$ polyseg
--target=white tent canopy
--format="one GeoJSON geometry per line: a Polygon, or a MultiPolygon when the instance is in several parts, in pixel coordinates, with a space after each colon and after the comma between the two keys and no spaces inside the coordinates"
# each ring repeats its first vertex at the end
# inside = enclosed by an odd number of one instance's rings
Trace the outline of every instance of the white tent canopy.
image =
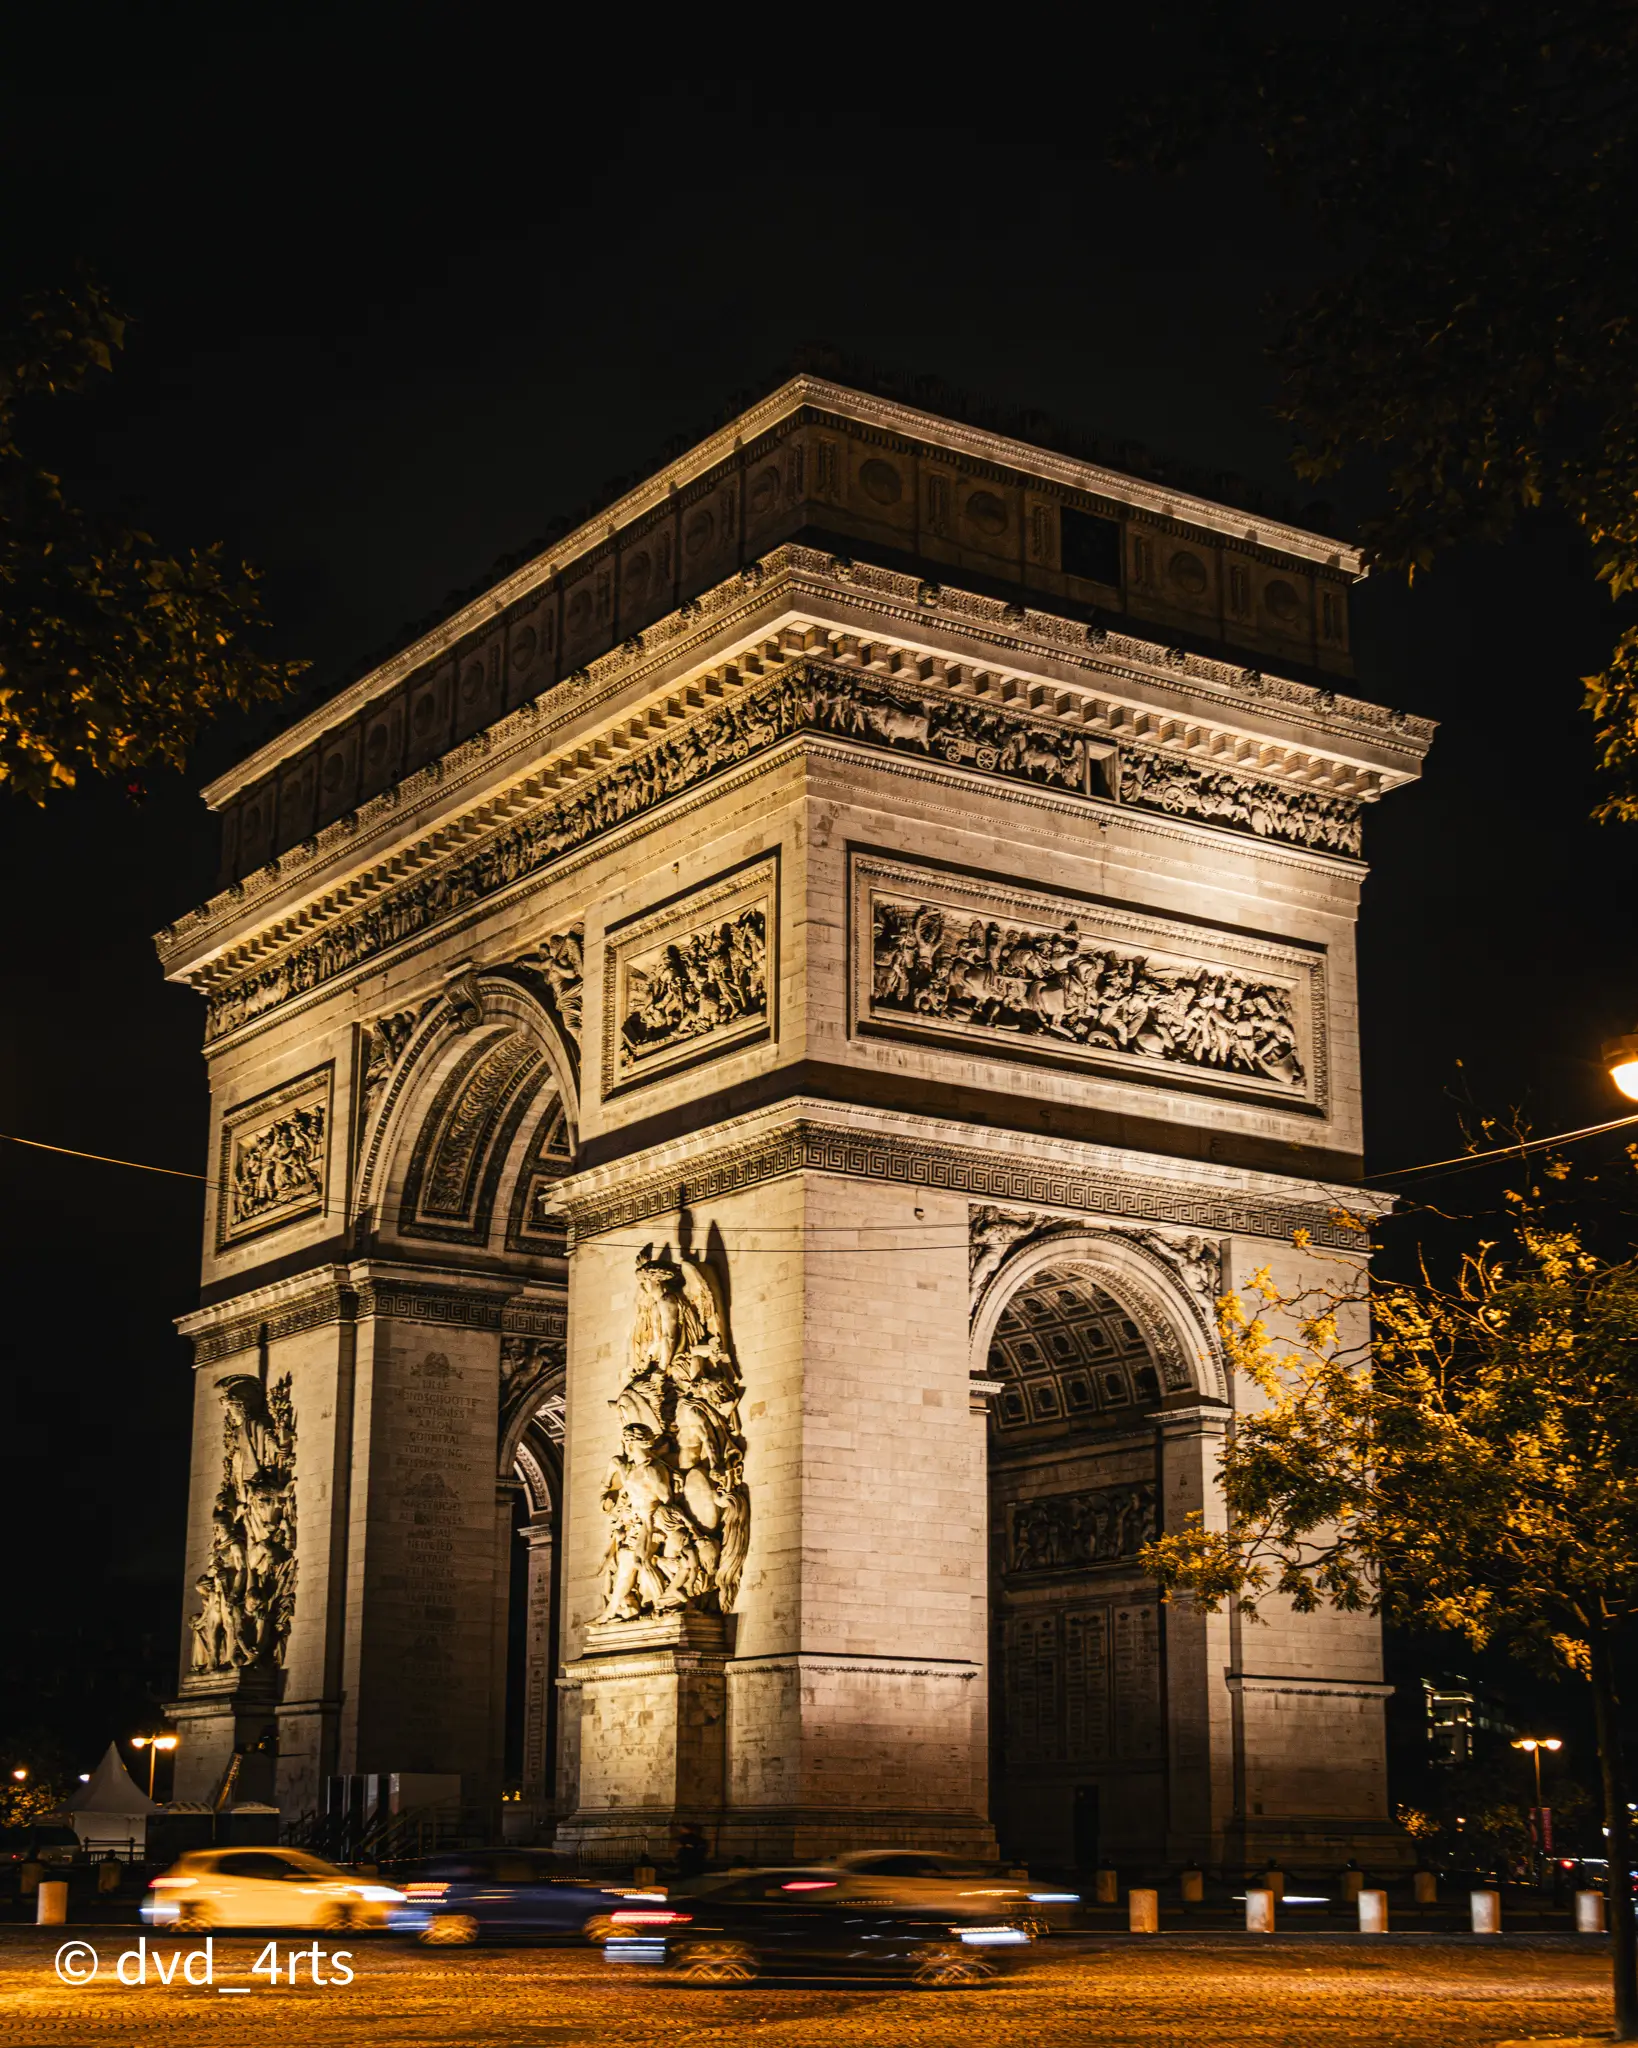
{"type": "Polygon", "coordinates": [[[65,1803],[65,1809],[82,1843],[145,1841],[148,1816],[160,1808],[142,1792],[130,1776],[113,1741],[91,1777],[65,1803]]]}

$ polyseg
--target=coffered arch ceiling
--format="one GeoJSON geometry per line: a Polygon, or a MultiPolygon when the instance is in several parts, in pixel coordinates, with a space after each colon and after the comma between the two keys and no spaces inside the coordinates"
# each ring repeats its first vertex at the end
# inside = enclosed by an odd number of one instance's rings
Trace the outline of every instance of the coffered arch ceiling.
{"type": "Polygon", "coordinates": [[[1002,1439],[1043,1426],[1111,1426],[1140,1419],[1161,1397],[1160,1380],[1146,1339],[1122,1306],[1084,1269],[1066,1264],[1045,1266],[1009,1296],[996,1323],[989,1350],[988,1370],[1003,1385],[991,1404],[992,1425],[1002,1439]]]}

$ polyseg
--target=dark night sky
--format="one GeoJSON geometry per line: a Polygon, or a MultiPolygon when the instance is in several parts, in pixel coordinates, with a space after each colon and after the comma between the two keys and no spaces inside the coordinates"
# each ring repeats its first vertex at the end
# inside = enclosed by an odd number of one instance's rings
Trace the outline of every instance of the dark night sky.
{"type": "MultiPolygon", "coordinates": [[[[1005,77],[863,103],[835,49],[743,81],[637,78],[613,45],[590,74],[480,36],[419,47],[391,68],[235,34],[138,59],[104,44],[93,73],[43,50],[0,122],[5,287],[53,280],[88,259],[139,319],[117,378],[52,421],[46,447],[83,497],[129,500],[171,546],[218,538],[264,567],[280,645],[334,686],[406,623],[720,408],[813,339],[1272,486],[1297,500],[1264,353],[1270,296],[1301,289],[1324,262],[1309,226],[1268,198],[1254,163],[1227,156],[1171,186],[1098,166],[1087,73],[1065,82],[1061,121],[994,111],[1005,77]]],[[[1454,558],[1413,591],[1374,581],[1356,604],[1362,693],[1444,721],[1424,782],[1368,817],[1362,972],[1370,1164],[1377,1169],[1457,1149],[1447,1089],[1460,1056],[1489,1107],[1529,1097],[1542,1130],[1613,1115],[1597,1043],[1638,1014],[1631,908],[1638,837],[1589,826],[1589,747],[1576,678],[1597,664],[1613,625],[1572,537],[1546,526],[1512,549],[1454,558]]],[[[169,1322],[196,1298],[200,1194],[191,1184],[0,1147],[0,1202],[10,1268],[7,1601],[27,1649],[0,1704],[0,1736],[66,1682],[74,1741],[99,1749],[151,1670],[166,1683],[176,1624],[189,1361],[169,1322]],[[85,1645],[107,1643],[109,1675],[87,1688],[85,1645]]],[[[156,778],[143,805],[93,788],[39,813],[0,803],[9,910],[0,1029],[0,1130],[187,1169],[202,1161],[205,1106],[198,1000],[161,982],[147,934],[209,892],[216,850],[196,786],[245,749],[244,729],[211,733],[186,779],[156,778]]],[[[912,43],[872,60],[933,85],[912,43]]],[[[1370,501],[1365,481],[1331,495],[1355,514],[1370,501]]]]}

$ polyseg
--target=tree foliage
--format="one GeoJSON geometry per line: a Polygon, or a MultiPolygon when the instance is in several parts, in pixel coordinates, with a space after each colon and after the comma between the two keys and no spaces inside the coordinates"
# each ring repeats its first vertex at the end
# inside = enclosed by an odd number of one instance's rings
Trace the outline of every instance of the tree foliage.
{"type": "MultiPolygon", "coordinates": [[[[1222,1458],[1224,1526],[1210,1528],[1199,1514],[1145,1548],[1141,1560],[1169,1594],[1185,1589],[1210,1609],[1232,1601],[1252,1620],[1271,1598],[1307,1612],[1326,1604],[1454,1631],[1479,1648],[1496,1642],[1592,1682],[1612,1868],[1626,1868],[1628,1821],[1614,1676],[1615,1650],[1638,1613],[1638,1258],[1607,1259],[1529,1196],[1519,1198],[1511,1243],[1483,1243],[1463,1256],[1452,1282],[1370,1285],[1362,1260],[1337,1262],[1335,1284],[1287,1294],[1264,1268],[1218,1303],[1218,1327],[1230,1366],[1261,1398],[1237,1417],[1222,1458]],[[1370,1343],[1354,1340],[1369,1311],[1370,1343]]],[[[1638,1986],[1630,1898],[1614,1891],[1618,2037],[1638,2036],[1638,1986]]]]}
{"type": "MultiPolygon", "coordinates": [[[[1534,508],[1556,503],[1584,533],[1596,575],[1618,599],[1638,589],[1638,10],[1523,0],[1465,0],[1439,7],[1337,5],[1313,17],[1213,0],[1202,60],[1190,84],[1139,104],[1115,154],[1175,166],[1226,136],[1255,148],[1281,194],[1320,229],[1335,256],[1331,277],[1288,314],[1274,346],[1301,474],[1322,479],[1363,451],[1387,460],[1387,508],[1363,532],[1369,561],[1414,575],[1461,539],[1502,539],[1534,508]]],[[[1606,789],[1596,816],[1638,822],[1638,627],[1624,629],[1603,672],[1585,682],[1606,789]]]]}
{"type": "Polygon", "coordinates": [[[308,664],[270,659],[250,643],[263,624],[254,569],[228,559],[220,543],[172,556],[143,532],[96,519],[69,502],[58,476],[30,459],[19,443],[21,418],[31,406],[81,391],[113,367],[128,324],[95,283],[83,279],[75,287],[26,299],[0,341],[0,784],[37,803],[88,773],[126,777],[154,763],[180,768],[201,724],[219,711],[281,695],[308,664]]]}
{"type": "Polygon", "coordinates": [[[1574,1228],[1550,1228],[1526,1216],[1509,1253],[1492,1243],[1464,1256],[1455,1284],[1370,1287],[1360,1272],[1304,1296],[1283,1295],[1263,1268],[1245,1291],[1220,1301],[1218,1326],[1230,1364],[1260,1390],[1265,1405],[1241,1417],[1224,1458],[1227,1529],[1190,1528],[1158,1539],[1149,1561],[1167,1583],[1188,1583],[1210,1602],[1232,1598],[1251,1616],[1270,1592],[1307,1611],[1326,1602],[1349,1610],[1383,1606],[1397,1618],[1454,1631],[1479,1648],[1497,1640],[1588,1676],[1594,1649],[1638,1615],[1638,1258],[1610,1264],[1585,1247],[1574,1228]],[[1368,1302],[1375,1327],[1371,1361],[1345,1339],[1349,1316],[1368,1302]]]}

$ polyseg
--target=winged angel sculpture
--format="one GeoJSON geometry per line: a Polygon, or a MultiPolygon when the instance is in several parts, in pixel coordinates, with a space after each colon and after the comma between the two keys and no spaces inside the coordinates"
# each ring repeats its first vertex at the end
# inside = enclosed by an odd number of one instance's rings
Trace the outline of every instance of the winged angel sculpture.
{"type": "Polygon", "coordinates": [[[637,1294],[630,1374],[614,1403],[621,1427],[621,1449],[609,1467],[601,1502],[610,1520],[605,1622],[665,1616],[687,1610],[728,1613],[734,1606],[749,1539],[749,1495],[744,1478],[745,1441],[740,1430],[739,1403],[743,1393],[716,1276],[703,1262],[647,1247],[636,1260],[637,1294]]]}

